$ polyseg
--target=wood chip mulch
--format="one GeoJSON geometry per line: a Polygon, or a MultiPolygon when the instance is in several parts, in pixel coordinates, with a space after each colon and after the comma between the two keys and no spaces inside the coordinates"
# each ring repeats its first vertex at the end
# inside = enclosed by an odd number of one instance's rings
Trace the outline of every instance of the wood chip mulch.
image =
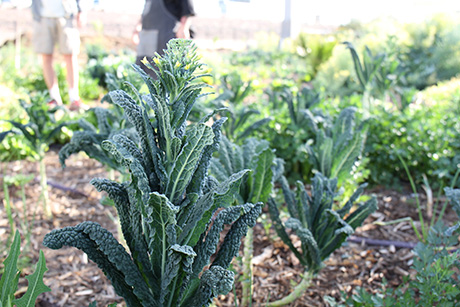
{"type": "MultiPolygon", "coordinates": [[[[24,231],[20,223],[24,221],[20,187],[10,186],[9,191],[13,206],[13,214],[16,226],[21,233],[23,251],[20,258],[30,257],[29,261],[20,261],[22,273],[18,295],[25,292],[28,282],[22,277],[31,273],[38,259],[38,250],[44,250],[48,270],[45,274],[44,282],[53,290],[40,296],[37,306],[87,306],[95,300],[100,307],[117,301],[118,306],[125,306],[123,299],[117,296],[108,280],[95,264],[88,260],[84,253],[74,248],[64,248],[56,251],[46,248],[42,245],[43,236],[53,229],[74,225],[87,220],[97,222],[113,233],[117,234],[116,217],[116,209],[100,204],[102,196],[88,183],[93,177],[108,177],[108,173],[104,166],[82,154],[71,156],[65,169],[60,168],[56,148],[47,152],[46,161],[48,179],[51,184],[49,188],[50,203],[54,217],[52,221],[44,218],[41,204],[39,200],[40,190],[38,180],[29,182],[26,186],[26,217],[31,226],[31,242],[30,247],[25,246],[24,231]]],[[[409,268],[413,260],[410,249],[391,246],[371,246],[355,243],[347,242],[329,258],[307,292],[291,306],[328,306],[322,298],[327,295],[339,299],[342,293],[350,295],[357,285],[374,291],[382,288],[384,277],[390,286],[395,287],[401,283],[403,277],[415,273],[409,268]]],[[[302,266],[271,228],[267,231],[261,222],[254,227],[254,285],[253,306],[262,306],[268,301],[279,299],[289,294],[301,279],[302,266]]],[[[410,216],[417,220],[414,198],[409,192],[397,192],[379,188],[367,192],[377,195],[380,209],[365,221],[364,225],[357,230],[355,235],[359,237],[408,242],[416,242],[416,237],[409,223],[405,222],[388,226],[378,226],[372,223],[378,221],[388,221],[403,217],[410,216]]],[[[36,162],[16,161],[2,164],[4,174],[11,176],[19,174],[38,174],[36,162]]],[[[11,232],[4,206],[0,206],[0,241],[5,243],[0,245],[0,264],[6,257],[8,238],[11,232]]],[[[220,307],[235,306],[234,292],[240,299],[241,285],[237,282],[234,290],[226,296],[216,298],[215,305],[220,307]]],[[[238,272],[241,265],[241,256],[233,261],[233,268],[238,272]]],[[[0,193],[0,199],[4,199],[3,188],[0,193]]],[[[0,180],[3,185],[3,175],[0,180]]],[[[237,299],[238,306],[241,300],[237,299]]]]}

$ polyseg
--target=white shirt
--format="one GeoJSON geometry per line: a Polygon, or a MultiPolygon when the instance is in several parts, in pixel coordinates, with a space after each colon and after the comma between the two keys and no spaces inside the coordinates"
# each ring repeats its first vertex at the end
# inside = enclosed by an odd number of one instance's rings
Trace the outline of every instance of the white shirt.
{"type": "Polygon", "coordinates": [[[43,17],[52,18],[56,18],[65,17],[65,10],[61,0],[41,0],[42,4],[41,15],[43,17]]]}

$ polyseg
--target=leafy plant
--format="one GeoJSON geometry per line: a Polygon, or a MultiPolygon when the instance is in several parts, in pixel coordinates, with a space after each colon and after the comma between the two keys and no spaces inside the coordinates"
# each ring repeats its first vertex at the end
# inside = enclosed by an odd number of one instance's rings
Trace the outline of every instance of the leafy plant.
{"type": "Polygon", "coordinates": [[[372,54],[371,50],[366,46],[362,56],[362,64],[360,58],[353,45],[349,42],[343,42],[350,51],[353,60],[355,71],[363,92],[363,107],[366,115],[374,113],[373,98],[381,99],[387,94],[392,87],[395,87],[398,73],[397,70],[400,63],[396,60],[390,60],[386,53],[381,53],[376,55],[372,54]]]}
{"type": "Polygon", "coordinates": [[[35,160],[38,160],[40,171],[40,184],[42,192],[41,196],[43,203],[45,215],[48,219],[52,217],[52,213],[48,205],[49,199],[47,187],[47,179],[44,161],[45,153],[55,137],[61,133],[61,129],[69,124],[67,123],[56,119],[55,114],[61,107],[57,107],[50,109],[43,96],[40,96],[31,103],[26,103],[24,100],[20,101],[22,107],[26,112],[28,116],[29,122],[23,125],[20,121],[9,120],[5,120],[12,125],[12,129],[4,132],[0,133],[0,143],[9,133],[18,133],[22,135],[33,151],[35,160]]]}
{"type": "Polygon", "coordinates": [[[450,185],[455,175],[460,159],[459,151],[460,146],[458,118],[460,114],[456,98],[455,89],[459,87],[453,83],[450,91],[444,86],[431,88],[430,91],[441,90],[449,95],[442,100],[428,93],[421,92],[422,97],[421,104],[413,104],[401,111],[380,110],[375,113],[375,117],[368,121],[368,136],[364,155],[372,161],[368,166],[370,173],[370,182],[397,187],[403,182],[407,183],[408,179],[401,167],[396,152],[403,158],[412,174],[416,184],[423,184],[423,174],[425,174],[435,189],[450,185]],[[388,165],[396,165],[389,169],[388,165]]]}
{"type": "MultiPolygon", "coordinates": [[[[266,203],[272,191],[274,179],[282,173],[282,164],[280,160],[275,158],[274,152],[269,146],[268,141],[252,138],[246,139],[243,145],[239,146],[233,143],[223,136],[219,147],[218,156],[211,159],[211,172],[218,180],[223,181],[234,173],[240,172],[245,169],[253,170],[243,178],[240,189],[237,203],[242,204],[249,202],[254,203],[262,202],[266,203]]],[[[244,242],[242,283],[243,291],[241,302],[241,306],[250,306],[252,302],[252,273],[253,239],[253,230],[249,229],[244,242]]]]}
{"type": "Polygon", "coordinates": [[[204,124],[213,114],[194,124],[188,124],[187,118],[204,85],[195,73],[203,65],[197,61],[196,48],[190,40],[170,40],[164,56],[152,59],[156,66],[157,80],[152,80],[139,66],[133,65],[149,88],[150,95],[141,97],[140,106],[124,91],[118,90],[110,93],[112,100],[123,108],[128,119],[135,128],[139,137],[137,144],[126,136],[117,135],[102,143],[103,148],[112,152],[120,164],[125,165],[131,174],[131,181],[120,183],[104,179],[93,179],[92,184],[100,191],[105,191],[114,202],[120,218],[121,226],[130,254],[118,243],[111,233],[92,222],[85,222],[76,226],[55,230],[45,236],[44,245],[54,249],[67,245],[82,249],[104,272],[112,283],[117,293],[124,298],[128,306],[208,306],[216,295],[228,293],[232,289],[234,273],[227,269],[233,257],[238,254],[241,238],[246,234],[247,228],[253,226],[261,211],[262,203],[231,206],[240,184],[248,169],[234,174],[220,183],[208,174],[210,160],[220,141],[220,128],[225,119],[218,120],[210,127],[204,124]],[[211,261],[211,256],[216,252],[221,232],[226,225],[232,225],[219,249],[211,261]],[[154,116],[151,120],[148,116],[149,109],[153,110],[154,116]]]}
{"type": "Polygon", "coordinates": [[[404,77],[401,81],[408,86],[415,87],[420,90],[456,76],[460,67],[459,56],[459,32],[460,26],[457,19],[445,14],[437,14],[430,19],[420,23],[407,24],[403,30],[406,35],[406,39],[402,45],[399,57],[404,73],[404,77]]]}
{"type": "Polygon", "coordinates": [[[40,250],[39,259],[34,273],[26,277],[28,281],[28,287],[26,292],[21,298],[17,299],[13,296],[17,290],[20,274],[18,271],[17,264],[20,253],[20,238],[19,231],[16,231],[12,245],[8,256],[4,262],[4,271],[0,280],[0,307],[10,307],[14,306],[23,307],[34,307],[36,299],[40,294],[52,290],[43,283],[43,278],[44,274],[47,270],[43,251],[40,250]]]}
{"type": "Polygon", "coordinates": [[[297,48],[297,53],[306,60],[307,64],[311,67],[311,78],[313,79],[318,71],[321,64],[327,61],[331,56],[333,50],[337,43],[333,37],[326,37],[322,35],[315,35],[304,33],[300,33],[296,39],[295,44],[297,48]]]}
{"type": "Polygon", "coordinates": [[[355,118],[356,108],[352,107],[348,107],[341,111],[334,123],[332,127],[323,127],[323,129],[313,128],[316,136],[315,143],[312,145],[307,144],[306,147],[308,153],[308,157],[313,169],[321,173],[328,178],[337,178],[338,184],[341,185],[349,178],[352,172],[354,164],[359,160],[364,148],[367,129],[363,125],[356,127],[355,118]]]}
{"type": "MultiPolygon", "coordinates": [[[[458,250],[452,251],[453,247],[458,245],[458,237],[460,233],[460,221],[451,227],[447,227],[439,220],[435,225],[430,228],[425,242],[419,242],[413,250],[415,257],[412,267],[417,273],[412,279],[406,278],[402,284],[395,289],[387,288],[374,294],[370,293],[363,288],[357,288],[354,294],[345,300],[345,304],[338,304],[332,297],[327,300],[334,306],[379,307],[388,306],[457,306],[460,302],[460,292],[458,285],[460,278],[459,272],[460,266],[459,258],[460,254],[458,250]]],[[[460,218],[460,190],[456,189],[446,188],[445,191],[455,211],[460,218]]]]}
{"type": "Polygon", "coordinates": [[[234,71],[233,72],[226,74],[221,77],[221,83],[222,93],[218,96],[217,100],[227,100],[235,104],[241,104],[251,93],[252,88],[251,81],[246,82],[242,79],[241,75],[234,71]]]}
{"type": "Polygon", "coordinates": [[[227,138],[235,142],[239,141],[240,142],[254,133],[254,132],[267,125],[272,119],[271,117],[267,117],[255,120],[253,118],[258,116],[262,113],[252,105],[248,105],[245,101],[253,92],[251,82],[245,82],[237,71],[221,76],[221,82],[220,89],[222,92],[217,98],[210,101],[210,106],[214,109],[222,109],[220,113],[228,117],[228,121],[222,128],[223,132],[227,138]]]}
{"type": "Polygon", "coordinates": [[[356,209],[351,211],[366,185],[362,184],[339,210],[333,210],[334,200],[337,196],[337,178],[329,179],[317,172],[313,179],[310,196],[302,182],[297,181],[297,191],[291,191],[285,177],[281,177],[280,181],[290,218],[283,224],[280,217],[278,206],[273,198],[270,198],[268,203],[269,211],[273,224],[278,235],[291,250],[303,266],[305,271],[302,280],[296,287],[292,293],[281,300],[269,303],[268,306],[281,306],[291,303],[305,292],[314,276],[318,273],[323,266],[323,261],[342,244],[369,215],[377,209],[377,202],[374,197],[363,204],[357,205],[356,209]],[[290,228],[299,238],[301,242],[301,249],[296,249],[285,228],[290,228]]]}
{"type": "Polygon", "coordinates": [[[304,145],[313,137],[315,132],[321,127],[329,124],[330,118],[322,112],[319,108],[315,108],[322,101],[320,95],[312,90],[304,88],[295,94],[291,88],[282,87],[278,89],[274,88],[268,91],[270,101],[272,107],[285,116],[280,115],[270,133],[267,133],[266,137],[270,142],[271,147],[276,150],[277,156],[284,160],[286,171],[289,175],[289,180],[293,182],[296,180],[309,180],[312,171],[312,167],[308,160],[304,145]],[[282,118],[287,118],[286,122],[282,122],[282,118]],[[283,109],[286,113],[281,113],[283,109]]]}
{"type": "Polygon", "coordinates": [[[85,46],[88,57],[87,63],[85,67],[85,73],[89,75],[92,78],[98,81],[98,83],[102,88],[110,90],[110,84],[113,80],[112,76],[122,79],[127,79],[122,77],[125,74],[133,77],[129,68],[129,64],[133,62],[133,58],[123,53],[117,54],[113,52],[110,53],[106,51],[102,45],[94,44],[85,46]]]}
{"type": "Polygon", "coordinates": [[[97,126],[95,126],[89,121],[83,118],[78,120],[78,124],[82,130],[80,131],[75,131],[70,142],[63,146],[59,152],[59,159],[62,166],[65,167],[65,160],[71,155],[83,151],[91,158],[95,159],[105,165],[122,173],[126,173],[126,169],[124,165],[117,163],[117,160],[107,151],[103,149],[101,144],[105,140],[111,139],[113,135],[122,134],[127,136],[137,144],[137,136],[131,124],[125,118],[122,113],[118,113],[118,109],[111,110],[104,108],[95,108],[90,110],[96,118],[97,126]]]}

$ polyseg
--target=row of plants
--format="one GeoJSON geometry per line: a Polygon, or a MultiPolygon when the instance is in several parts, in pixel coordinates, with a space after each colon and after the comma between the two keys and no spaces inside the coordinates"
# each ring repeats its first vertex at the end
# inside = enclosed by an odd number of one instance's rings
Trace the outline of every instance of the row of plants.
{"type": "MultiPolygon", "coordinates": [[[[218,294],[226,294],[232,289],[234,273],[228,269],[233,258],[238,254],[241,239],[255,223],[269,197],[273,197],[272,185],[279,177],[287,194],[292,193],[286,185],[281,160],[277,160],[267,142],[249,138],[241,148],[222,135],[221,127],[227,119],[219,114],[225,109],[215,110],[197,122],[188,123],[188,116],[205,83],[200,83],[195,71],[201,67],[190,41],[172,40],[164,57],[154,59],[158,80],[153,80],[138,67],[134,66],[149,89],[149,94],[132,97],[120,89],[109,93],[110,101],[120,106],[135,132],[134,138],[120,130],[108,129],[108,113],[99,113],[99,134],[105,133],[109,138],[103,141],[95,137],[98,132],[75,134],[71,142],[62,149],[62,159],[80,149],[108,164],[116,163],[125,168],[131,179],[121,183],[104,179],[95,179],[91,182],[98,190],[107,192],[117,208],[124,239],[131,253],[127,253],[111,234],[94,222],[84,222],[79,225],[52,231],[44,238],[44,245],[51,248],[59,248],[67,244],[82,249],[104,272],[112,283],[117,293],[124,298],[128,306],[209,305],[218,294]],[[226,225],[231,226],[219,248],[220,234],[226,225]],[[214,120],[212,126],[205,125],[210,120],[214,120]],[[217,149],[218,155],[212,158],[217,149]]],[[[302,183],[298,182],[298,203],[288,204],[293,217],[286,226],[296,231],[304,244],[303,255],[288,241],[310,274],[316,274],[325,258],[331,254],[376,207],[375,198],[362,205],[351,214],[347,215],[364,188],[359,189],[340,211],[336,212],[333,208],[337,185],[336,179],[329,179],[318,173],[314,185],[315,195],[309,200],[302,183]],[[316,230],[312,220],[323,223],[323,231],[316,230]],[[317,254],[313,259],[307,251],[317,254]]],[[[272,219],[279,221],[278,205],[270,199],[272,219]]],[[[303,293],[296,289],[297,295],[269,304],[276,306],[293,300],[303,293]]],[[[283,224],[279,223],[277,228],[284,239],[288,238],[283,224]]],[[[11,300],[12,290],[5,294],[5,304],[11,300]]],[[[245,298],[248,304],[251,296],[250,289],[245,298]]],[[[16,267],[9,267],[12,272],[16,273],[16,267]]]]}
{"type": "MultiPolygon", "coordinates": [[[[298,178],[309,177],[310,159],[304,144],[314,139],[310,131],[312,119],[316,125],[328,125],[346,107],[353,106],[362,111],[358,115],[360,123],[365,121],[369,139],[363,153],[362,163],[369,161],[365,169],[370,183],[396,187],[408,180],[397,157],[401,155],[411,169],[417,183],[422,183],[425,174],[431,184],[438,187],[448,186],[457,173],[459,160],[458,151],[458,102],[460,94],[458,87],[458,75],[459,23],[446,16],[437,16],[421,24],[399,24],[388,20],[365,25],[349,25],[328,36],[302,35],[283,51],[271,52],[261,50],[231,55],[226,61],[220,62],[218,71],[224,72],[214,83],[233,85],[239,90],[239,84],[246,84],[242,101],[227,99],[227,103],[237,115],[250,114],[253,119],[241,127],[242,131],[255,121],[269,118],[274,114],[280,115],[253,135],[270,141],[271,145],[288,163],[286,167],[290,173],[296,173],[298,178]],[[311,112],[311,121],[304,123],[301,119],[306,113],[311,112]],[[316,73],[307,73],[313,69],[316,73]],[[218,81],[225,78],[225,82],[218,81]]],[[[224,93],[232,87],[225,86],[224,93]]]]}
{"type": "MultiPolygon", "coordinates": [[[[231,129],[245,137],[250,135],[270,141],[271,145],[286,162],[288,171],[297,175],[292,178],[307,180],[312,176],[306,170],[311,169],[310,159],[304,145],[315,138],[309,133],[311,128],[298,120],[307,109],[312,112],[318,126],[333,121],[335,116],[345,107],[352,106],[364,111],[360,120],[367,121],[368,136],[371,140],[367,143],[360,164],[370,161],[365,174],[355,175],[367,178],[371,184],[383,184],[387,186],[399,186],[400,182],[408,180],[400,166],[388,169],[387,165],[398,165],[398,153],[407,162],[417,182],[421,184],[424,174],[433,185],[447,186],[455,176],[459,159],[457,153],[459,144],[455,136],[460,131],[457,122],[459,93],[455,76],[456,62],[446,65],[436,60],[442,58],[455,62],[458,42],[455,35],[458,24],[444,16],[438,16],[422,24],[414,25],[403,25],[387,21],[363,25],[349,25],[328,36],[302,34],[283,50],[275,51],[274,46],[268,46],[244,53],[235,53],[216,63],[210,63],[215,77],[206,77],[205,82],[218,88],[218,98],[200,102],[201,113],[191,115],[198,118],[213,108],[227,107],[234,114],[227,113],[232,123],[223,128],[231,129]],[[336,76],[347,76],[343,82],[324,76],[331,68],[336,76]],[[445,98],[433,97],[436,90],[445,92],[445,98]],[[422,86],[411,80],[429,80],[434,80],[422,86]],[[433,71],[430,78],[421,73],[416,76],[417,71],[433,71]],[[422,49],[430,49],[430,55],[419,56],[422,49]],[[347,40],[354,43],[344,44],[339,43],[347,40]],[[347,92],[338,92],[333,89],[338,88],[347,92]],[[273,120],[273,113],[280,114],[273,120]],[[307,94],[306,86],[312,90],[307,94]]],[[[129,86],[117,81],[121,78],[140,88],[141,84],[127,64],[132,62],[132,57],[125,54],[114,55],[97,46],[87,46],[88,61],[82,70],[81,92],[95,92],[84,99],[97,99],[105,91],[120,88],[130,91],[129,86]],[[96,82],[96,87],[87,85],[92,82],[96,82]]],[[[21,89],[18,94],[25,99],[33,89],[46,89],[37,68],[35,73],[30,74],[25,78],[19,74],[4,74],[1,78],[8,87],[21,89]]],[[[29,156],[30,148],[19,139],[11,135],[2,144],[2,161],[29,156]]],[[[18,114],[18,108],[2,108],[2,118],[24,118],[18,114]]],[[[72,132],[64,129],[68,136],[61,137],[60,143],[68,142],[72,132]]],[[[64,84],[64,73],[60,71],[60,81],[64,84]]],[[[75,114],[66,120],[77,120],[75,114]]],[[[1,123],[3,129],[8,128],[7,124],[1,123]]],[[[10,105],[15,105],[17,100],[12,100],[10,105]]],[[[12,65],[11,61],[1,64],[12,65]]]]}
{"type": "MultiPolygon", "coordinates": [[[[141,78],[134,78],[131,71],[113,78],[114,74],[106,74],[106,86],[112,90],[103,100],[113,104],[110,110],[96,109],[78,123],[82,130],[73,134],[72,141],[61,150],[62,162],[71,154],[83,150],[90,156],[127,175],[123,183],[96,179],[93,183],[98,189],[108,192],[119,212],[124,237],[132,242],[131,255],[122,253],[110,234],[91,223],[55,231],[48,238],[48,246],[74,245],[86,251],[107,274],[118,293],[134,306],[149,301],[153,305],[188,304],[206,304],[219,293],[231,290],[229,264],[239,248],[239,240],[249,226],[254,224],[263,203],[268,202],[272,221],[278,234],[293,251],[305,268],[302,281],[290,297],[271,305],[289,303],[304,291],[313,276],[318,273],[322,263],[375,208],[373,199],[354,209],[364,187],[359,185],[368,177],[374,183],[395,184],[397,180],[407,180],[413,173],[418,183],[424,173],[431,182],[455,187],[457,175],[456,157],[459,128],[456,120],[458,89],[454,80],[441,86],[454,85],[451,94],[442,99],[434,98],[434,104],[427,106],[433,88],[428,88],[415,99],[397,105],[396,100],[386,99],[397,86],[393,81],[381,56],[374,56],[370,48],[361,53],[350,44],[333,46],[345,50],[351,64],[348,82],[352,95],[332,96],[328,89],[317,90],[315,78],[302,76],[303,71],[293,69],[302,58],[292,59],[283,52],[265,52],[252,60],[253,64],[242,61],[253,72],[265,69],[256,62],[265,56],[282,61],[288,58],[295,63],[291,67],[280,65],[267,74],[245,76],[245,69],[239,70],[238,55],[230,62],[239,73],[224,73],[215,80],[209,75],[199,76],[207,83],[220,86],[217,97],[201,100],[198,108],[194,107],[197,98],[210,92],[194,73],[200,66],[189,43],[176,42],[166,58],[157,58],[159,81],[150,79],[138,69],[141,78]],[[217,238],[224,224],[237,225],[219,249],[217,258],[210,262],[211,256],[217,249],[217,238]],[[301,250],[296,250],[288,235],[291,231],[297,234],[302,244],[301,250]],[[287,222],[280,220],[279,209],[292,216],[287,222]],[[212,271],[205,274],[200,271],[211,262],[212,271]],[[124,276],[124,271],[139,272],[139,276],[124,276]],[[280,186],[285,198],[279,196],[273,186],[280,186]],[[201,256],[202,246],[210,246],[208,251],[201,256]],[[118,250],[121,258],[113,258],[113,250],[118,250]],[[305,184],[311,184],[311,197],[305,188],[305,184]],[[194,225],[202,225],[198,230],[189,232],[194,225]],[[411,171],[402,172],[405,162],[411,171]],[[139,249],[145,251],[144,255],[133,252],[139,249]],[[311,85],[302,86],[303,82],[311,80],[311,85]],[[400,168],[390,168],[389,161],[400,168]],[[159,220],[162,229],[154,228],[159,220]],[[212,127],[203,124],[211,120],[212,127]],[[438,119],[446,125],[440,127],[438,119]],[[318,220],[311,217],[323,216],[318,220]],[[205,201],[210,207],[203,207],[205,201]]],[[[242,301],[250,305],[250,267],[244,272],[247,282],[242,301]]],[[[245,263],[250,265],[251,251],[250,240],[245,241],[245,263]]],[[[426,232],[421,241],[431,245],[426,232]]],[[[321,71],[321,64],[315,64],[317,77],[321,71]]],[[[459,300],[454,294],[450,301],[459,300]]]]}
{"type": "MultiPolygon", "coordinates": [[[[238,254],[241,237],[256,222],[264,202],[268,202],[270,215],[277,233],[293,251],[305,268],[302,281],[288,297],[268,305],[279,306],[290,303],[302,294],[323,265],[323,261],[346,240],[371,212],[377,210],[375,198],[358,205],[357,201],[365,186],[355,189],[348,201],[343,201],[343,193],[339,193],[338,186],[343,186],[363,148],[365,131],[363,124],[356,128],[354,108],[345,108],[334,121],[324,115],[321,127],[307,111],[296,119],[311,124],[310,129],[316,136],[315,143],[307,145],[312,167],[316,174],[312,180],[310,196],[301,180],[297,182],[296,189],[292,190],[283,174],[283,164],[266,141],[242,137],[242,146],[229,141],[236,136],[232,128],[226,136],[221,135],[227,109],[217,109],[198,121],[191,123],[187,121],[196,100],[205,86],[193,72],[201,67],[190,41],[173,40],[164,58],[156,58],[158,80],[153,80],[137,67],[135,68],[149,88],[149,94],[138,94],[133,97],[121,89],[109,92],[110,101],[124,110],[124,116],[110,123],[129,122],[130,127],[110,126],[108,112],[97,111],[98,127],[75,134],[73,139],[61,152],[62,162],[70,154],[81,150],[109,165],[117,164],[130,174],[130,180],[120,183],[104,179],[96,179],[91,182],[98,190],[107,192],[117,208],[124,237],[132,254],[127,253],[111,234],[93,222],[85,222],[79,225],[53,231],[45,237],[44,246],[55,248],[70,245],[81,249],[100,266],[111,281],[117,293],[124,298],[128,306],[208,305],[216,295],[228,293],[232,288],[234,272],[228,270],[232,258],[238,254]],[[284,223],[280,218],[280,205],[273,187],[274,182],[280,182],[290,219],[284,223]],[[301,250],[296,249],[288,234],[291,230],[296,233],[302,244],[301,250]],[[219,249],[217,245],[225,224],[232,225],[219,249]],[[205,125],[209,120],[213,120],[212,126],[205,125]]],[[[243,302],[250,304],[251,288],[250,281],[243,302]]],[[[251,249],[249,245],[245,251],[250,259],[251,249]]],[[[297,115],[291,104],[291,117],[297,115]]],[[[89,127],[83,121],[80,126],[89,127]]]]}

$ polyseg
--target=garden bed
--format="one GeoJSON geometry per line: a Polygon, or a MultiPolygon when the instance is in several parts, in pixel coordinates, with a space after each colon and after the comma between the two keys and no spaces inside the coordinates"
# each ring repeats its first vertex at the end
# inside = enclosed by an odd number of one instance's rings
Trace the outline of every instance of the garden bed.
{"type": "MultiPolygon", "coordinates": [[[[53,221],[44,220],[39,199],[40,194],[38,180],[26,185],[27,217],[32,224],[32,250],[23,252],[21,258],[26,256],[31,258],[29,263],[23,263],[23,276],[31,273],[30,263],[37,263],[39,248],[44,250],[48,270],[43,281],[53,290],[40,296],[39,306],[86,306],[95,299],[100,307],[113,302],[122,302],[104,275],[95,264],[88,260],[84,253],[74,248],[66,248],[55,251],[43,247],[41,243],[44,235],[54,228],[69,226],[88,220],[98,222],[113,233],[117,233],[116,223],[112,220],[116,213],[114,208],[100,204],[101,195],[88,183],[93,177],[108,177],[106,169],[98,162],[88,158],[83,154],[73,156],[68,160],[66,169],[61,169],[57,154],[58,148],[53,148],[46,154],[46,164],[48,175],[51,206],[54,216],[53,221]],[[33,210],[37,213],[33,220],[33,210]]],[[[387,279],[389,286],[398,286],[402,281],[403,276],[413,273],[409,268],[412,260],[412,254],[410,248],[397,248],[393,246],[373,246],[349,242],[338,250],[326,261],[326,265],[305,294],[292,306],[327,306],[322,297],[327,295],[339,298],[341,290],[349,294],[357,285],[369,289],[381,289],[383,278],[387,279]]],[[[301,279],[302,266],[271,228],[267,234],[263,224],[259,222],[254,229],[254,302],[257,306],[263,304],[267,299],[274,300],[286,296],[301,279]]],[[[416,242],[416,237],[408,222],[388,226],[377,226],[372,223],[377,220],[388,221],[408,216],[418,219],[413,196],[408,189],[400,192],[379,188],[366,191],[377,195],[380,208],[354,233],[358,237],[406,242],[416,242]]],[[[38,173],[34,162],[16,161],[4,165],[7,175],[38,173]]],[[[18,229],[22,213],[22,204],[18,188],[11,187],[10,192],[14,205],[13,211],[18,229]]],[[[6,213],[2,209],[0,217],[0,240],[5,243],[10,231],[6,213]]],[[[234,291],[227,296],[221,296],[216,302],[216,306],[234,306],[234,291]]],[[[239,257],[233,263],[235,270],[239,272],[239,257]]],[[[22,278],[19,288],[25,290],[26,280],[22,278]]],[[[240,284],[236,282],[236,295],[241,291],[240,284]]],[[[4,258],[6,250],[2,248],[1,258],[4,258]]]]}
{"type": "MultiPolygon", "coordinates": [[[[386,84],[372,83],[374,92],[359,86],[367,80],[353,80],[351,58],[348,69],[341,70],[341,56],[320,59],[332,69],[323,66],[314,76],[314,64],[296,54],[279,50],[267,51],[261,48],[233,54],[222,50],[201,50],[214,77],[204,77],[203,81],[212,86],[216,95],[200,104],[191,114],[192,122],[203,117],[209,110],[228,106],[230,115],[222,133],[229,138],[246,135],[251,123],[262,123],[261,129],[250,132],[271,145],[258,153],[258,159],[250,159],[273,171],[272,151],[286,162],[284,172],[291,184],[300,178],[308,183],[315,170],[324,173],[331,169],[309,159],[317,155],[325,158],[338,152],[336,159],[343,157],[341,148],[330,152],[323,151],[319,132],[340,140],[330,128],[344,118],[357,123],[346,127],[347,132],[357,135],[355,144],[367,144],[351,163],[356,168],[342,176],[341,180],[350,179],[342,188],[348,196],[351,188],[364,181],[381,184],[366,189],[364,194],[376,196],[379,210],[370,215],[342,247],[334,251],[305,293],[291,306],[327,306],[327,296],[339,300],[359,287],[374,292],[384,293],[384,287],[405,286],[404,276],[414,277],[412,250],[418,239],[408,219],[419,221],[422,210],[425,226],[429,220],[425,191],[434,195],[434,203],[444,204],[443,191],[431,190],[429,186],[457,186],[459,153],[458,99],[458,79],[441,83],[449,78],[447,73],[437,84],[421,92],[415,89],[428,87],[431,83],[416,84],[400,98],[400,104],[384,100],[402,88],[403,83],[386,84]],[[421,208],[407,181],[409,172],[415,181],[421,208]],[[261,114],[233,130],[236,118],[246,119],[255,114],[261,114]],[[319,122],[309,127],[306,114],[319,122]],[[376,112],[369,120],[363,115],[372,110],[376,112]],[[343,74],[350,77],[345,80],[334,78],[343,74]],[[400,220],[386,227],[381,223],[400,220]],[[367,95],[376,95],[375,99],[366,100],[367,95]],[[366,125],[366,139],[362,129],[364,121],[366,125]],[[318,89],[326,87],[326,93],[318,89]]],[[[23,294],[27,288],[26,276],[32,274],[40,249],[44,251],[48,270],[44,276],[44,282],[52,290],[39,296],[37,306],[86,306],[95,301],[99,307],[114,303],[125,305],[103,273],[84,253],[74,248],[52,250],[43,246],[43,237],[53,229],[76,225],[84,221],[95,221],[118,236],[116,209],[103,203],[104,193],[99,193],[89,182],[94,177],[118,177],[105,166],[83,154],[73,155],[66,162],[68,168],[62,169],[57,155],[61,145],[52,145],[45,158],[51,209],[54,219],[46,218],[41,203],[38,163],[25,160],[2,163],[1,185],[7,176],[31,174],[34,179],[25,185],[24,196],[20,187],[10,184],[8,189],[13,209],[13,216],[8,216],[6,190],[0,191],[0,198],[6,201],[0,210],[0,264],[5,259],[14,224],[21,234],[22,252],[18,265],[22,272],[17,295],[23,294]],[[30,232],[30,245],[25,243],[30,232]]],[[[287,296],[302,279],[303,267],[309,260],[296,257],[275,232],[266,205],[254,228],[254,287],[253,306],[260,306],[287,296]]],[[[105,28],[96,33],[83,32],[82,42],[86,50],[80,57],[82,72],[82,98],[89,107],[101,106],[100,100],[109,89],[106,76],[117,76],[116,80],[136,83],[126,68],[131,64],[134,47],[126,33],[131,27],[106,27],[124,34],[110,35],[105,28]],[[126,50],[127,54],[117,54],[121,50],[126,50]]],[[[16,104],[19,97],[28,97],[35,106],[47,103],[34,96],[46,87],[39,67],[30,49],[30,33],[23,36],[21,65],[25,68],[34,67],[25,75],[4,73],[1,86],[6,89],[2,96],[6,120],[20,118],[16,104]]],[[[228,295],[217,297],[215,306],[241,306],[243,272],[241,247],[239,256],[233,260],[231,267],[236,276],[234,288],[228,295]]],[[[32,152],[20,142],[20,134],[16,134],[8,149],[0,152],[5,160],[30,157],[32,152]]],[[[110,119],[109,127],[98,126],[100,135],[126,126],[123,118],[110,119]]],[[[70,113],[68,121],[73,122],[81,116],[93,124],[101,125],[96,113],[70,113]]],[[[382,77],[391,81],[394,74],[384,69],[394,67],[395,59],[388,57],[381,71],[382,77]]],[[[448,208],[443,220],[449,225],[458,220],[457,215],[448,208]]],[[[233,168],[231,157],[218,152],[219,163],[227,163],[224,168],[233,168]]],[[[380,57],[366,57],[362,59],[364,64],[380,65],[380,57]]],[[[13,71],[13,60],[4,60],[2,64],[5,72],[13,71]]],[[[425,71],[413,68],[406,71],[411,76],[422,76],[425,71]]],[[[436,63],[440,73],[446,68],[434,58],[426,66],[436,63]]],[[[71,137],[66,135],[51,142],[65,144],[71,137]]],[[[11,57],[16,51],[11,43],[4,50],[11,57]]],[[[229,142],[222,138],[220,148],[232,148],[229,142]]],[[[258,165],[243,165],[258,175],[258,165]]],[[[292,234],[292,244],[300,248],[300,240],[292,234]]],[[[287,221],[286,208],[281,208],[281,220],[287,221]]],[[[417,286],[410,299],[419,301],[417,286]]],[[[309,245],[309,254],[314,255],[316,246],[309,245]]],[[[184,202],[172,193],[179,207],[184,202]]],[[[413,61],[427,57],[422,54],[414,56],[413,61]]],[[[251,198],[242,201],[255,203],[259,199],[251,198]]],[[[263,193],[266,198],[279,190],[263,193]]],[[[65,78],[62,68],[59,73],[62,82],[65,78]]],[[[266,181],[259,181],[260,187],[267,187],[266,181]]],[[[180,226],[195,225],[187,220],[180,226]]],[[[323,41],[318,47],[332,46],[323,41]]],[[[112,86],[122,88],[126,83],[120,83],[112,86]]],[[[349,56],[344,46],[336,45],[349,56]]],[[[317,229],[316,218],[311,228],[317,229]]],[[[184,64],[184,72],[192,67],[184,64]]],[[[421,222],[414,222],[420,231],[421,222]]],[[[174,71],[183,64],[177,62],[174,71]]],[[[323,244],[331,242],[318,238],[323,244]]],[[[227,177],[217,180],[226,183],[227,177]]],[[[449,286],[458,284],[448,280],[449,286]]],[[[354,215],[343,215],[345,220],[354,215]]],[[[228,175],[242,170],[234,169],[228,175]]],[[[212,224],[208,215],[206,224],[212,224]]],[[[346,227],[336,230],[347,232],[346,227]]]]}

